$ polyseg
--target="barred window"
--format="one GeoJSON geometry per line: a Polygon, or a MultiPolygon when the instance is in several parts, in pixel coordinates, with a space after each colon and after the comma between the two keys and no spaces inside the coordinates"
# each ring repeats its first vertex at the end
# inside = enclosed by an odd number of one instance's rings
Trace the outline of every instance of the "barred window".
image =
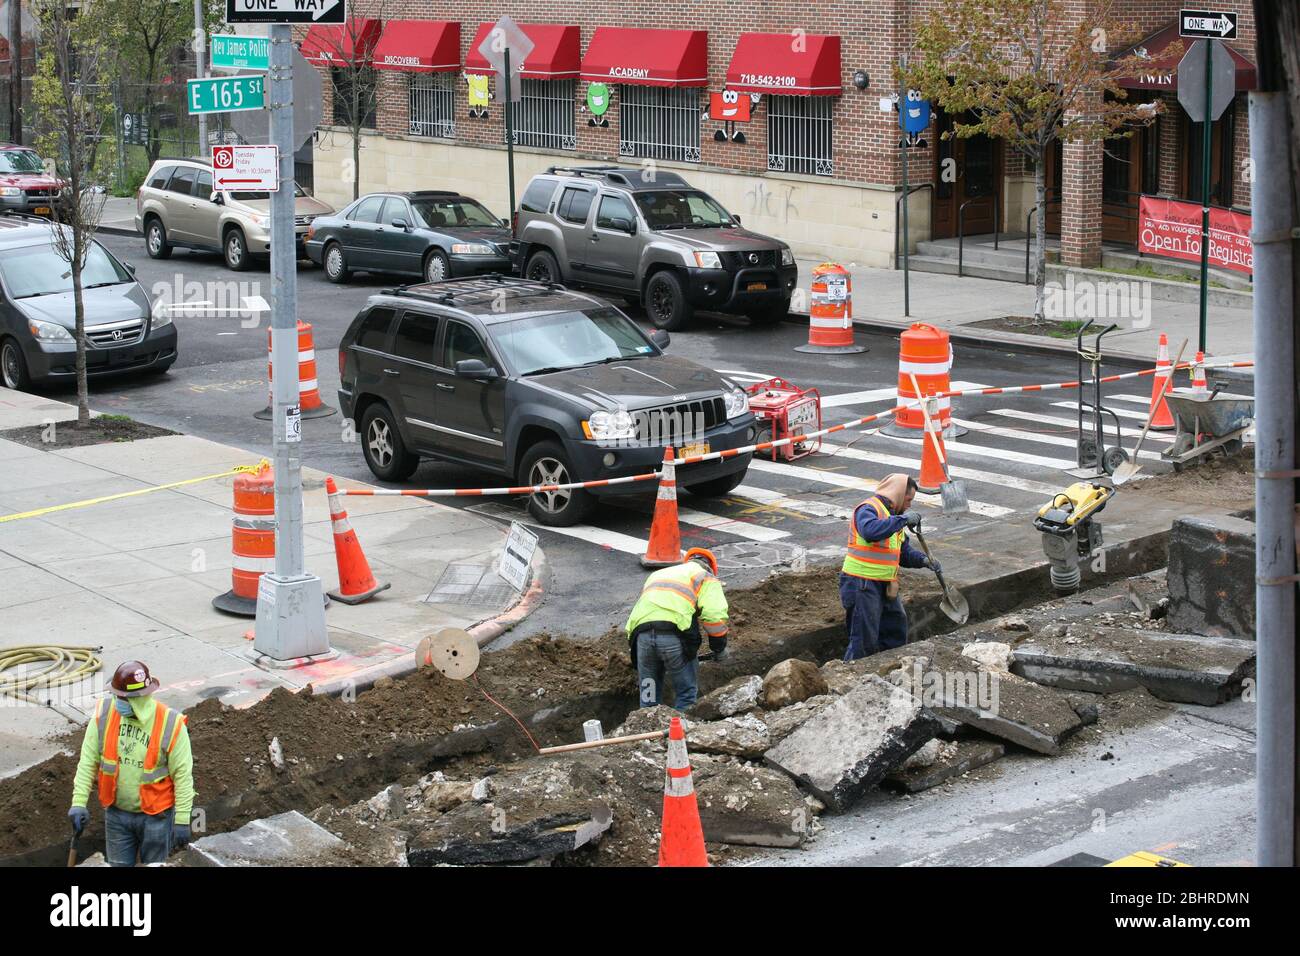
{"type": "Polygon", "coordinates": [[[620,131],[619,154],[626,156],[696,162],[700,161],[700,90],[627,85],[620,88],[620,131]]]}
{"type": "Polygon", "coordinates": [[[519,145],[556,149],[576,149],[575,113],[576,79],[541,80],[524,78],[520,92],[521,98],[513,110],[514,142],[519,145]]]}
{"type": "Polygon", "coordinates": [[[353,126],[353,88],[355,83],[356,100],[355,110],[360,119],[359,128],[376,129],[376,110],[378,75],[374,69],[360,66],[332,67],[331,76],[333,95],[333,121],[335,125],[353,126]]]}
{"type": "Polygon", "coordinates": [[[409,75],[409,133],[417,135],[452,139],[455,135],[455,84],[456,74],[448,72],[434,73],[414,73],[409,75]]]}
{"type": "Polygon", "coordinates": [[[827,96],[799,96],[769,95],[768,100],[768,170],[820,175],[833,175],[832,120],[835,98],[827,96]]]}

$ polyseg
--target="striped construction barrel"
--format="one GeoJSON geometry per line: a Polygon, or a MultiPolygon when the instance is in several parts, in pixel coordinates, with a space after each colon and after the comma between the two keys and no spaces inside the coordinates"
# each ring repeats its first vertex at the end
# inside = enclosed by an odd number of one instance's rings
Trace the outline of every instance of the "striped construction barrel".
{"type": "Polygon", "coordinates": [[[273,470],[268,466],[253,474],[239,474],[233,480],[232,552],[232,590],[213,599],[213,606],[219,610],[245,617],[255,617],[258,583],[262,573],[274,571],[275,551],[275,506],[273,470]]]}
{"type": "MultiPolygon", "coordinates": [[[[897,388],[897,406],[908,406],[897,411],[893,422],[880,429],[884,433],[894,437],[924,438],[924,418],[911,382],[914,375],[922,394],[930,395],[949,390],[953,356],[949,335],[946,331],[924,323],[915,323],[900,336],[897,388]]],[[[951,398],[939,398],[938,402],[939,414],[938,424],[944,439],[951,439],[967,431],[952,424],[951,398]]]]}
{"type": "MultiPolygon", "coordinates": [[[[324,404],[320,396],[312,328],[311,324],[298,320],[297,327],[299,393],[299,407],[302,418],[324,417],[334,413],[336,409],[324,404]]],[[[265,420],[271,418],[271,407],[274,402],[271,386],[273,379],[271,356],[272,343],[270,329],[268,329],[268,407],[254,414],[256,418],[265,420]]]]}
{"type": "Polygon", "coordinates": [[[809,323],[809,336],[807,344],[797,347],[796,351],[808,353],[823,353],[840,354],[865,352],[867,347],[854,344],[852,313],[851,273],[840,264],[825,262],[813,268],[810,290],[809,323]]]}

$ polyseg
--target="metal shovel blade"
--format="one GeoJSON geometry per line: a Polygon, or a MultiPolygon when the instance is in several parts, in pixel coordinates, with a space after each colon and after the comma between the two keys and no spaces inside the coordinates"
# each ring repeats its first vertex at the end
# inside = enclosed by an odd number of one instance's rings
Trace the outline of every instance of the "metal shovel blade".
{"type": "Polygon", "coordinates": [[[968,621],[970,611],[968,603],[963,595],[955,589],[945,588],[944,596],[939,605],[939,610],[958,625],[963,625],[968,621]]]}
{"type": "Polygon", "coordinates": [[[966,514],[970,511],[965,482],[960,480],[950,480],[940,484],[940,491],[944,515],[966,514]]]}
{"type": "Polygon", "coordinates": [[[1120,485],[1133,478],[1141,471],[1142,466],[1136,462],[1132,461],[1128,461],[1119,465],[1111,475],[1111,480],[1114,485],[1120,485]]]}

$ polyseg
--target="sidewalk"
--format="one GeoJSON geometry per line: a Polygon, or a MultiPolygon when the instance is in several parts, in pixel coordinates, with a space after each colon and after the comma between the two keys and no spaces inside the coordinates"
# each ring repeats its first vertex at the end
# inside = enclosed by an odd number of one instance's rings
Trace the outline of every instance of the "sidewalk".
{"type": "Polygon", "coordinates": [[[99,231],[118,234],[138,235],[135,224],[136,202],[135,197],[115,197],[111,196],[106,199],[100,218],[99,231]]]}
{"type": "MultiPolygon", "coordinates": [[[[902,270],[877,269],[841,263],[852,272],[853,314],[857,326],[900,331],[919,321],[947,330],[954,338],[1074,353],[1074,340],[969,327],[980,320],[1034,314],[1034,286],[994,280],[910,271],[910,317],[904,316],[904,274],[902,270]]],[[[1114,319],[1121,326],[1103,340],[1104,354],[1154,365],[1160,332],[1169,336],[1171,360],[1184,337],[1189,341],[1185,360],[1193,359],[1199,334],[1199,305],[1154,299],[1150,302],[1151,320],[1148,328],[1134,328],[1131,319],[1114,319]]],[[[1216,306],[1210,303],[1207,320],[1207,354],[1221,360],[1245,360],[1253,357],[1253,316],[1250,309],[1216,306]]],[[[798,258],[799,288],[807,294],[817,260],[798,258]]],[[[1142,281],[1116,274],[1115,281],[1142,281]]]]}
{"type": "MultiPolygon", "coordinates": [[[[337,659],[297,670],[264,670],[249,661],[251,620],[224,615],[211,607],[212,598],[230,589],[232,476],[140,496],[0,524],[0,648],[21,645],[102,645],[103,671],[60,697],[58,709],[20,705],[0,697],[5,716],[0,731],[0,777],[11,775],[56,753],[56,738],[74,730],[94,709],[94,696],[122,660],[143,659],[162,682],[161,700],[182,709],[212,697],[243,707],[276,690],[359,678],[366,670],[411,659],[418,640],[445,627],[471,628],[519,604],[519,596],[493,571],[505,537],[501,527],[479,516],[413,497],[348,498],[347,509],[376,577],[393,587],[359,607],[330,602],[325,615],[337,659]],[[459,582],[471,577],[480,584],[466,596],[459,582]]],[[[0,516],[215,473],[254,461],[246,451],[179,434],[127,442],[40,450],[0,439],[0,516]]],[[[304,468],[305,550],[308,569],[320,576],[326,591],[338,584],[323,473],[304,468]]],[[[0,430],[74,418],[76,407],[37,396],[0,389],[0,430]]]]}

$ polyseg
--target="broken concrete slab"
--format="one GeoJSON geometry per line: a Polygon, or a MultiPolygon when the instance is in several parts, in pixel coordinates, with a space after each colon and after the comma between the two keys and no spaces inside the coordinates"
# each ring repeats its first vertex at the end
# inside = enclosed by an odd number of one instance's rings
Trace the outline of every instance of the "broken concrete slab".
{"type": "Polygon", "coordinates": [[[207,836],[191,843],[185,852],[184,862],[188,865],[217,867],[240,866],[280,866],[305,863],[330,852],[344,850],[346,843],[296,810],[265,819],[255,820],[235,831],[207,836]]]}
{"type": "Polygon", "coordinates": [[[700,698],[688,711],[691,716],[707,722],[735,715],[756,708],[763,685],[763,679],[757,675],[749,675],[736,678],[700,698]]]}
{"type": "Polygon", "coordinates": [[[867,789],[877,783],[935,735],[940,727],[931,712],[915,697],[874,675],[822,709],[764,755],[766,763],[785,772],[814,793],[831,811],[842,812],[850,807],[867,789]]]}
{"type": "Polygon", "coordinates": [[[767,724],[754,715],[745,714],[713,722],[692,724],[687,733],[686,738],[688,752],[736,756],[748,760],[759,760],[772,744],[767,724]]]}
{"type": "Polygon", "coordinates": [[[1256,643],[1251,640],[1114,628],[1099,630],[1085,642],[1067,643],[1065,639],[1035,639],[1014,649],[1012,671],[1038,683],[1068,689],[1112,693],[1141,685],[1161,700],[1207,705],[1220,704],[1240,693],[1243,681],[1255,675],[1256,643]]]}
{"type": "Polygon", "coordinates": [[[1005,752],[1004,746],[996,742],[980,740],[964,740],[941,743],[937,758],[930,765],[899,769],[889,774],[885,779],[885,784],[909,793],[918,793],[936,786],[987,764],[1003,756],[1005,752]]]}
{"type": "Polygon", "coordinates": [[[1009,644],[997,641],[978,641],[966,644],[961,649],[962,656],[969,658],[984,667],[1001,672],[1008,672],[1012,650],[1009,644]]]}
{"type": "Polygon", "coordinates": [[[835,699],[830,695],[819,695],[775,711],[761,711],[758,716],[766,723],[772,745],[778,743],[835,699]]]}
{"type": "Polygon", "coordinates": [[[695,722],[684,717],[682,713],[667,705],[660,704],[650,707],[638,708],[629,712],[623,723],[606,734],[608,738],[660,731],[667,732],[670,728],[672,717],[682,718],[683,727],[687,728],[695,722]]]}
{"type": "Polygon", "coordinates": [[[829,693],[839,695],[846,693],[863,681],[868,675],[879,672],[879,665],[870,657],[851,661],[833,660],[826,662],[820,669],[829,693]]]}
{"type": "Polygon", "coordinates": [[[937,713],[1028,749],[1050,756],[1059,754],[1062,742],[1084,725],[1084,721],[1061,692],[1014,675],[987,671],[978,671],[941,665],[926,672],[921,697],[937,713]]]}
{"type": "Polygon", "coordinates": [[[791,658],[774,665],[764,677],[759,702],[764,709],[773,710],[828,692],[828,688],[817,666],[807,661],[791,658]]]}
{"type": "Polygon", "coordinates": [[[1167,583],[1169,594],[1168,625],[1172,632],[1253,639],[1256,631],[1255,600],[1255,525],[1250,521],[1227,515],[1186,516],[1174,522],[1170,533],[1167,583]]]}
{"type": "Polygon", "coordinates": [[[752,846],[791,848],[801,846],[807,838],[812,814],[802,795],[791,779],[783,773],[753,764],[735,762],[700,777],[696,782],[697,799],[705,841],[752,846]]]}

